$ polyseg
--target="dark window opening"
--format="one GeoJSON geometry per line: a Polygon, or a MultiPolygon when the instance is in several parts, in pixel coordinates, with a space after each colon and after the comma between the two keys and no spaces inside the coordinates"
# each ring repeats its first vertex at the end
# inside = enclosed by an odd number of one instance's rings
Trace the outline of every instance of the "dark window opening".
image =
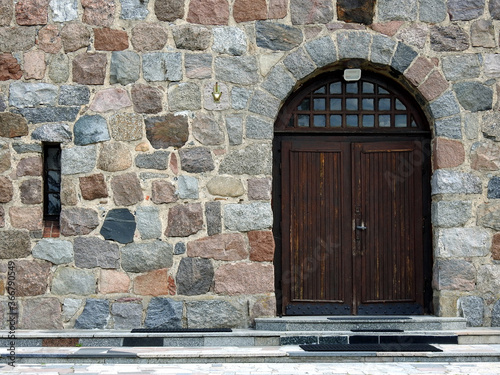
{"type": "Polygon", "coordinates": [[[43,237],[59,237],[59,218],[61,210],[61,201],[60,197],[61,185],[61,153],[60,144],[44,144],[43,150],[44,172],[43,176],[44,180],[44,230],[43,237]]]}

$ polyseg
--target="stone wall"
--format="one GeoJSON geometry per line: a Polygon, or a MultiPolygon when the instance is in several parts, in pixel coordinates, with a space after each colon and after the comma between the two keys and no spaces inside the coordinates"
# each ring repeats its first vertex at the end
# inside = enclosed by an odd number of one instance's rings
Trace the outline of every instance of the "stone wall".
{"type": "Polygon", "coordinates": [[[6,276],[8,260],[15,260],[20,319],[19,328],[94,328],[248,326],[254,317],[275,315],[271,194],[273,125],[281,104],[301,82],[341,60],[356,58],[390,68],[420,92],[433,129],[432,217],[434,230],[434,297],[436,314],[444,316],[466,315],[471,325],[500,326],[500,129],[498,107],[500,0],[387,0],[354,2],[347,0],[65,0],[0,0],[0,282],[2,327],[6,327],[6,276]],[[42,145],[53,142],[62,144],[60,236],[48,238],[43,233],[42,145]],[[223,95],[217,103],[212,95],[216,81],[223,95]]]}

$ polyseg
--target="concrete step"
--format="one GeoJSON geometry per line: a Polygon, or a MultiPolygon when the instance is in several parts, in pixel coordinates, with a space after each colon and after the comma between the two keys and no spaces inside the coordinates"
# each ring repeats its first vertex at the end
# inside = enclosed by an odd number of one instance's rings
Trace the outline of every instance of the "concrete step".
{"type": "Polygon", "coordinates": [[[376,330],[385,329],[399,329],[407,331],[458,330],[462,330],[466,328],[466,319],[458,317],[454,318],[429,316],[337,316],[333,317],[321,316],[294,316],[295,317],[259,318],[256,319],[256,330],[275,331],[348,331],[354,329],[376,330]]]}

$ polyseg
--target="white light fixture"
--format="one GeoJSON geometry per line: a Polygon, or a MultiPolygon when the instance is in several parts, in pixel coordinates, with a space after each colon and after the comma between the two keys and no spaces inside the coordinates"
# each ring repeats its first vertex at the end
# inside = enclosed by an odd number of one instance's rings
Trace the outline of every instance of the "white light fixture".
{"type": "Polygon", "coordinates": [[[344,72],[344,80],[347,81],[358,81],[361,77],[361,69],[345,69],[344,72]]]}

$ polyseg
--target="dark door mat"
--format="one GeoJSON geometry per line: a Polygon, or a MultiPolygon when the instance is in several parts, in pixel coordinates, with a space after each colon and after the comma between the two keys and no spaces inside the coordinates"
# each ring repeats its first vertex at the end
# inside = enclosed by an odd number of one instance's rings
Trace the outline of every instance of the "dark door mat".
{"type": "Polygon", "coordinates": [[[326,319],[333,320],[364,320],[362,321],[371,320],[408,320],[412,318],[405,316],[361,316],[357,315],[359,316],[341,316],[329,317],[326,319]]]}
{"type": "Polygon", "coordinates": [[[122,346],[125,347],[162,347],[164,343],[163,342],[163,337],[124,337],[123,340],[122,346]]]}
{"type": "Polygon", "coordinates": [[[400,332],[404,332],[404,330],[400,329],[351,329],[352,332],[361,332],[368,333],[372,332],[376,333],[380,332],[385,333],[400,332]]]}
{"type": "Polygon", "coordinates": [[[201,332],[199,333],[208,332],[206,333],[213,332],[232,332],[232,329],[228,328],[139,328],[135,329],[131,329],[131,333],[194,333],[201,332]]]}
{"type": "Polygon", "coordinates": [[[407,344],[458,344],[458,336],[454,335],[444,335],[440,336],[430,335],[399,335],[395,336],[380,336],[380,344],[390,344],[394,343],[407,344]]]}
{"type": "Polygon", "coordinates": [[[330,351],[343,352],[441,352],[442,350],[428,344],[313,344],[309,345],[299,345],[305,351],[314,352],[330,351]]]}

